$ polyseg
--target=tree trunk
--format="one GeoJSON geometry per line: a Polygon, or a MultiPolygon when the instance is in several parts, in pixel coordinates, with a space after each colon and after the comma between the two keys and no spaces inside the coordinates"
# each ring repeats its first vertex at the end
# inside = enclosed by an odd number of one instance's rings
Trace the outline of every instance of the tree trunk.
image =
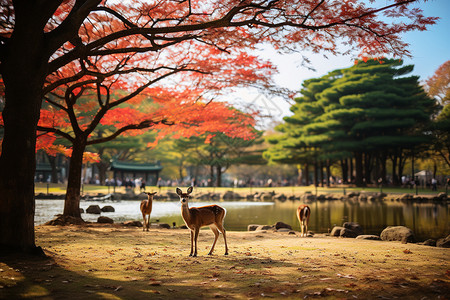
{"type": "Polygon", "coordinates": [[[222,170],[222,167],[219,165],[217,166],[216,167],[217,172],[216,185],[217,187],[221,187],[222,170]]]}
{"type": "Polygon", "coordinates": [[[332,176],[331,172],[330,161],[331,160],[327,160],[326,163],[326,174],[327,178],[326,179],[326,183],[327,187],[330,187],[330,180],[332,176]]]}
{"type": "Polygon", "coordinates": [[[363,164],[362,153],[360,152],[356,152],[355,155],[355,166],[356,176],[355,180],[356,186],[360,187],[363,186],[363,164]]]}
{"type": "Polygon", "coordinates": [[[309,176],[309,165],[307,162],[305,165],[305,186],[309,186],[310,185],[309,176]]]}
{"type": "Polygon", "coordinates": [[[3,55],[1,74],[5,87],[5,106],[2,114],[4,122],[4,135],[0,160],[0,248],[5,251],[32,252],[42,253],[40,247],[35,246],[34,221],[35,202],[34,197],[34,180],[36,165],[35,149],[36,141],[36,129],[39,118],[42,99],[42,89],[47,70],[47,58],[43,53],[43,35],[33,16],[32,11],[21,10],[21,18],[16,18],[16,26],[3,55]]]}
{"type": "Polygon", "coordinates": [[[347,159],[343,159],[339,162],[341,163],[342,176],[342,180],[345,185],[348,181],[348,171],[349,173],[348,161],[347,159]]]}
{"type": "Polygon", "coordinates": [[[48,155],[47,153],[47,157],[51,167],[51,182],[54,183],[58,183],[58,174],[57,170],[56,161],[57,157],[56,156],[48,155]]]}
{"type": "Polygon", "coordinates": [[[392,173],[393,185],[398,185],[400,184],[399,179],[396,172],[397,170],[397,155],[395,152],[394,155],[391,160],[392,160],[392,173]]]}
{"type": "Polygon", "coordinates": [[[73,143],[73,149],[68,172],[68,180],[67,189],[64,206],[64,210],[63,215],[73,217],[81,220],[80,205],[80,201],[81,181],[82,173],[83,155],[86,145],[85,139],[81,138],[77,138],[73,143]]]}

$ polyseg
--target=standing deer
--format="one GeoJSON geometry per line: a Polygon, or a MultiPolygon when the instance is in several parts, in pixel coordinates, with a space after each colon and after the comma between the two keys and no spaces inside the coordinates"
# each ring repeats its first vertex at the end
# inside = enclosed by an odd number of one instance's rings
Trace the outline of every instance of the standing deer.
{"type": "Polygon", "coordinates": [[[297,209],[297,217],[300,223],[301,231],[301,236],[307,236],[309,218],[310,218],[311,211],[308,205],[300,205],[297,209]]]}
{"type": "Polygon", "coordinates": [[[225,209],[217,205],[212,205],[200,207],[195,207],[189,208],[188,202],[189,194],[191,194],[193,190],[192,185],[187,189],[187,193],[183,193],[181,189],[177,187],[176,192],[179,196],[182,205],[181,212],[186,225],[190,229],[191,243],[191,251],[189,256],[197,257],[197,242],[200,228],[208,225],[215,235],[215,238],[208,255],[212,255],[215,245],[219,235],[219,231],[223,234],[225,245],[225,255],[228,255],[228,250],[226,238],[226,231],[223,224],[226,213],[225,209]],[[194,242],[195,244],[195,251],[194,248],[194,242]]]}
{"type": "Polygon", "coordinates": [[[152,211],[152,205],[153,197],[157,192],[152,193],[146,192],[142,192],[145,194],[147,194],[148,198],[147,200],[143,200],[140,205],[140,209],[143,217],[144,222],[143,223],[143,231],[149,231],[150,223],[150,215],[152,211]],[[148,219],[147,220],[146,215],[148,215],[148,219]]]}

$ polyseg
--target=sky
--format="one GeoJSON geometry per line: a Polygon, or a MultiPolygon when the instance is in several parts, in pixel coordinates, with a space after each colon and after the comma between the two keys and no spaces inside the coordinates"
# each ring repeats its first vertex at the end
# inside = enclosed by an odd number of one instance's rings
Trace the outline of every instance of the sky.
{"type": "MultiPolygon", "coordinates": [[[[411,45],[408,48],[412,56],[411,58],[403,58],[406,65],[414,64],[414,71],[410,74],[419,76],[421,82],[432,76],[439,66],[450,59],[450,0],[430,0],[426,2],[420,1],[420,6],[423,10],[425,16],[434,16],[440,18],[435,25],[429,27],[429,30],[420,32],[411,32],[403,35],[403,40],[411,45]]],[[[352,66],[354,61],[355,57],[351,56],[342,56],[325,58],[319,54],[314,55],[302,53],[311,60],[315,71],[313,71],[301,66],[301,58],[299,54],[281,55],[272,50],[268,49],[263,52],[263,57],[271,60],[278,68],[279,74],[275,76],[275,80],[278,85],[297,91],[301,88],[302,83],[305,79],[320,77],[333,70],[352,66]]],[[[240,91],[237,97],[239,102],[242,99],[246,106],[257,106],[264,116],[270,116],[264,121],[265,125],[262,127],[271,127],[271,123],[282,120],[282,117],[290,114],[289,108],[291,104],[285,100],[276,97],[272,98],[260,94],[255,91],[240,91]]]]}

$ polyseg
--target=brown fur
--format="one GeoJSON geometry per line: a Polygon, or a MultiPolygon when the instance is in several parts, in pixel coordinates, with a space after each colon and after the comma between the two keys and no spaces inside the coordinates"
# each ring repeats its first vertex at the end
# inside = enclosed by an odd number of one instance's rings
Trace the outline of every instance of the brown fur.
{"type": "Polygon", "coordinates": [[[143,223],[143,231],[149,231],[150,221],[150,215],[152,211],[152,205],[153,197],[156,193],[157,192],[152,193],[142,192],[146,194],[147,194],[148,198],[147,200],[143,200],[140,205],[140,209],[143,217],[144,222],[143,223]],[[145,217],[148,215],[148,218],[145,217]]]}
{"type": "Polygon", "coordinates": [[[309,218],[310,218],[311,211],[308,205],[303,205],[302,203],[297,209],[297,217],[299,221],[301,229],[301,236],[307,236],[309,218]]]}
{"type": "Polygon", "coordinates": [[[183,193],[178,187],[176,191],[180,198],[182,205],[182,216],[186,225],[190,229],[191,237],[191,249],[190,256],[197,256],[197,242],[200,228],[208,225],[215,235],[215,239],[208,254],[208,256],[212,254],[220,232],[223,234],[225,245],[225,255],[228,255],[228,250],[226,238],[226,231],[223,225],[223,223],[226,213],[225,209],[217,205],[211,205],[200,207],[189,208],[188,203],[189,194],[192,192],[193,188],[189,186],[187,193],[183,193]]]}

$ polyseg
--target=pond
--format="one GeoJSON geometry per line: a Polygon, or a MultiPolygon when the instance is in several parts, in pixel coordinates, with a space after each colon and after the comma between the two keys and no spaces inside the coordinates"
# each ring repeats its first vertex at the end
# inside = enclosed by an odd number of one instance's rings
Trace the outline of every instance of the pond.
{"type": "MultiPolygon", "coordinates": [[[[411,228],[419,241],[431,238],[436,239],[444,237],[450,234],[450,212],[447,204],[427,203],[376,202],[353,203],[346,201],[335,200],[331,201],[316,201],[309,204],[312,211],[308,229],[317,233],[327,233],[335,226],[341,226],[343,222],[351,221],[359,223],[363,228],[365,234],[380,234],[382,230],[388,226],[402,225],[411,228]]],[[[232,231],[246,231],[249,224],[274,224],[279,221],[289,224],[296,230],[300,229],[295,213],[300,201],[272,202],[222,201],[216,203],[227,209],[227,215],[225,219],[225,229],[232,231]]],[[[81,201],[80,207],[86,209],[90,205],[98,205],[102,207],[109,204],[115,208],[115,212],[101,214],[113,219],[115,223],[131,220],[143,220],[139,209],[140,201],[129,200],[117,202],[81,201]]],[[[181,214],[181,205],[177,202],[166,202],[154,201],[151,217],[151,223],[156,221],[171,224],[175,222],[177,226],[184,224],[181,214]]],[[[64,200],[36,200],[35,225],[42,224],[54,218],[56,214],[63,213],[64,200]]],[[[84,213],[82,217],[86,221],[96,222],[99,215],[88,214],[84,213]]],[[[212,204],[209,202],[199,202],[191,201],[190,207],[212,204]]]]}

